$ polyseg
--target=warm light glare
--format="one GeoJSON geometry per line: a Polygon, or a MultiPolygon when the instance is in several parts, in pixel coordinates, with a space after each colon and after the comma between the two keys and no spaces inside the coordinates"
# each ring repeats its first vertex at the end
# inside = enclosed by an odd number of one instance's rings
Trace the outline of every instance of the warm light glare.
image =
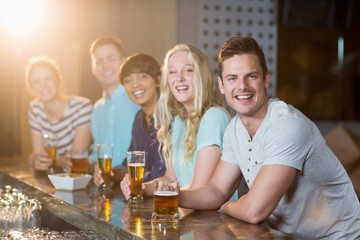
{"type": "Polygon", "coordinates": [[[44,0],[0,0],[0,21],[8,31],[17,36],[23,36],[33,32],[39,24],[42,19],[43,11],[43,6],[44,0]]]}
{"type": "Polygon", "coordinates": [[[136,223],[135,221],[136,229],[136,234],[139,236],[143,235],[142,234],[142,222],[140,218],[136,218],[136,223]]]}

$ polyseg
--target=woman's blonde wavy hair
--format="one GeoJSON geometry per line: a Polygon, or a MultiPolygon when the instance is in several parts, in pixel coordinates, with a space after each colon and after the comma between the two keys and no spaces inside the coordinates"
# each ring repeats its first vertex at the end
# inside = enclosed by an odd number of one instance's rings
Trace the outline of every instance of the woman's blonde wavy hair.
{"type": "Polygon", "coordinates": [[[207,58],[199,49],[194,46],[186,44],[177,44],[176,46],[167,52],[162,68],[162,74],[160,84],[160,97],[154,113],[155,125],[158,130],[157,136],[160,144],[159,149],[163,156],[168,167],[170,157],[172,156],[171,135],[171,125],[174,117],[178,115],[181,119],[186,120],[186,128],[187,130],[183,140],[183,144],[185,151],[184,161],[190,161],[195,148],[195,140],[201,119],[205,113],[210,107],[217,106],[224,108],[224,104],[209,62],[207,58]],[[194,107],[194,111],[190,113],[187,112],[183,104],[179,103],[173,95],[168,85],[168,78],[169,58],[175,53],[180,51],[187,52],[189,59],[194,64],[194,86],[195,92],[194,107]]]}

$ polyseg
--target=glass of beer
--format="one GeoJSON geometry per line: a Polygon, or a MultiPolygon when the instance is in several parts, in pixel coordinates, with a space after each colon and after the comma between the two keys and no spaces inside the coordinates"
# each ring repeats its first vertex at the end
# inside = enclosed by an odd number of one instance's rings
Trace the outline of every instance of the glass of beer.
{"type": "Polygon", "coordinates": [[[143,151],[128,151],[127,154],[127,164],[130,181],[131,198],[130,196],[129,201],[129,202],[134,203],[142,203],[143,201],[142,190],[142,183],[144,174],[145,164],[145,152],[143,151]]]}
{"type": "Polygon", "coordinates": [[[113,151],[113,144],[99,144],[97,145],[98,157],[98,163],[100,168],[102,172],[102,176],[104,180],[104,183],[102,184],[102,188],[106,190],[110,190],[111,188],[111,175],[110,175],[112,167],[113,151]]]}
{"type": "Polygon", "coordinates": [[[55,173],[56,169],[56,143],[55,139],[51,134],[47,133],[45,133],[44,135],[43,133],[44,145],[45,150],[50,156],[50,160],[51,158],[52,163],[48,171],[50,172],[48,173],[55,173]]]}
{"type": "Polygon", "coordinates": [[[71,169],[71,173],[73,173],[86,174],[88,171],[88,164],[89,166],[88,157],[88,153],[86,150],[85,152],[79,153],[71,153],[70,158],[72,165],[71,169]]]}
{"type": "Polygon", "coordinates": [[[177,181],[157,181],[155,185],[153,196],[153,205],[152,222],[175,223],[179,221],[180,217],[178,207],[179,185],[177,181]]]}

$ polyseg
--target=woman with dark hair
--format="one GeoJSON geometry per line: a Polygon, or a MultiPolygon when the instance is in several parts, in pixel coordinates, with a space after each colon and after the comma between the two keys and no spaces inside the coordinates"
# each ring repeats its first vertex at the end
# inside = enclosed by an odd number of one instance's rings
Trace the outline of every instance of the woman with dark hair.
{"type": "MultiPolygon", "coordinates": [[[[144,176],[143,181],[145,182],[163,176],[165,172],[165,164],[158,151],[159,145],[157,138],[157,132],[154,126],[153,113],[159,97],[159,86],[161,70],[158,62],[152,57],[146,54],[135,54],[128,57],[122,65],[119,78],[125,89],[130,99],[140,106],[141,108],[136,114],[132,129],[132,139],[129,151],[146,151],[146,159],[144,176]]],[[[120,182],[127,171],[127,162],[125,158],[121,166],[117,166],[113,167],[112,180],[116,182],[120,182]]],[[[96,185],[100,186],[104,181],[101,175],[101,170],[96,165],[94,175],[94,181],[96,185]]]]}

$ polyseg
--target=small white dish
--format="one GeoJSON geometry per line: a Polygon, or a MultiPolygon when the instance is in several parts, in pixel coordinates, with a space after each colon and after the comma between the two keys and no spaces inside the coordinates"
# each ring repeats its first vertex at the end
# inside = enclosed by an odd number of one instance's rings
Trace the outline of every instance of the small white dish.
{"type": "Polygon", "coordinates": [[[86,188],[92,177],[92,175],[86,174],[63,173],[58,173],[60,174],[49,174],[48,176],[52,184],[53,184],[56,189],[61,190],[71,190],[69,191],[76,190],[86,188]]]}

